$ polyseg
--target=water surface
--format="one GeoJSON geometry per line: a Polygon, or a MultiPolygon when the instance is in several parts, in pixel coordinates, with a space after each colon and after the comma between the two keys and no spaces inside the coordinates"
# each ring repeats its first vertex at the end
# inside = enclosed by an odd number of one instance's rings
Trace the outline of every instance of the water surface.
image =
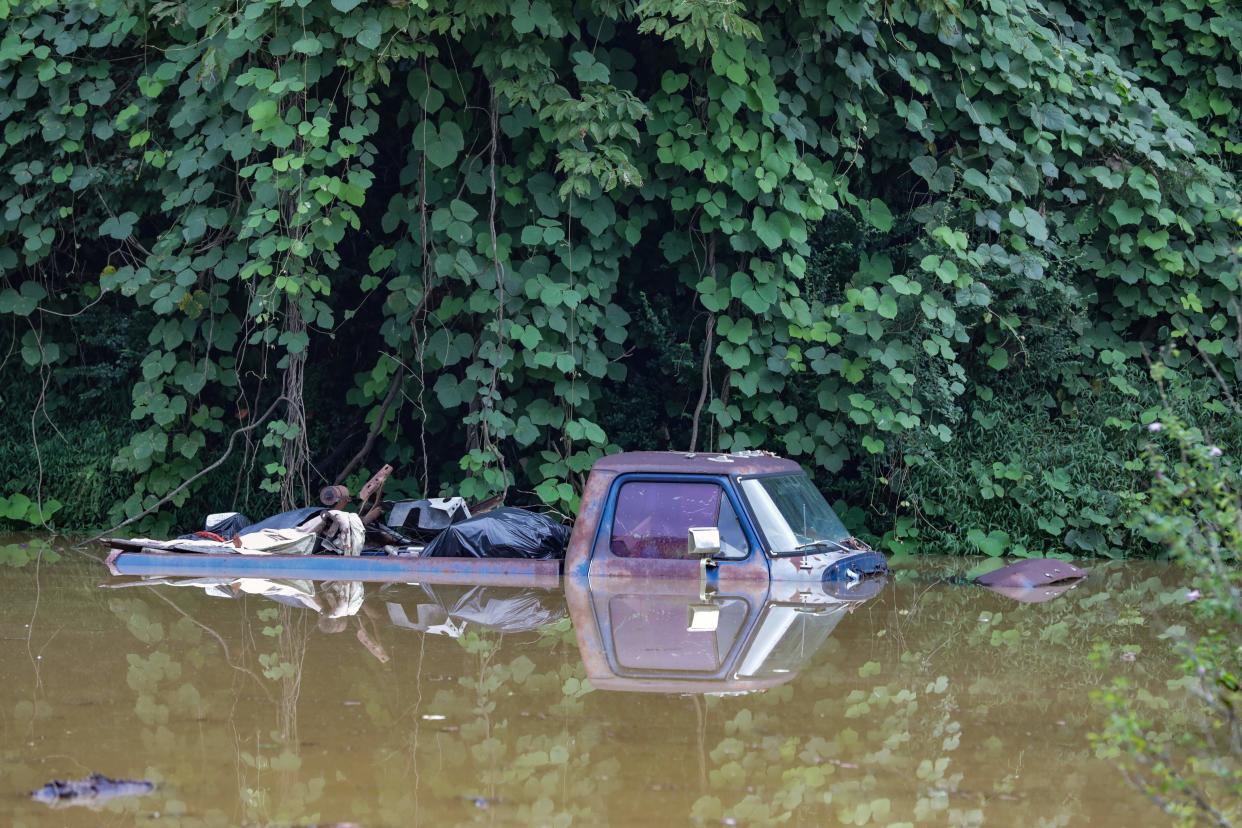
{"type": "Polygon", "coordinates": [[[149,583],[111,577],[98,561],[34,538],[0,538],[0,811],[12,825],[310,826],[693,824],[1099,826],[1161,825],[1168,821],[1089,748],[1087,734],[1101,718],[1088,693],[1117,674],[1157,689],[1175,675],[1176,659],[1158,636],[1171,624],[1185,623],[1176,571],[1151,564],[1095,564],[1086,583],[1036,604],[946,578],[966,564],[934,559],[897,571],[876,594],[813,595],[756,591],[700,598],[694,585],[618,584],[545,590],[251,580],[149,583]],[[91,774],[156,781],[156,793],[89,806],[50,808],[28,794],[50,780],[91,774]]]}

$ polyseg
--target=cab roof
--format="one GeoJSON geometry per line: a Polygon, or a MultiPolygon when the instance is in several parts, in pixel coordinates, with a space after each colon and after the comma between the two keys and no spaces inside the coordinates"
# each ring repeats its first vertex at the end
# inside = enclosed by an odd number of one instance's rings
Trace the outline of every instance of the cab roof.
{"type": "Polygon", "coordinates": [[[617,473],[645,472],[728,475],[732,476],[780,473],[797,473],[802,471],[801,466],[794,461],[779,457],[769,452],[749,451],[735,453],[652,451],[638,451],[621,453],[599,458],[592,469],[617,473]]]}

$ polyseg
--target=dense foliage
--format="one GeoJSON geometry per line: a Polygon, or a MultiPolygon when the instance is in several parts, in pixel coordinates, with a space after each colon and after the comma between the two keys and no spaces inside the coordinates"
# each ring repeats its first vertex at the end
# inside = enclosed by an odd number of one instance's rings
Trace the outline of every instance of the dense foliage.
{"type": "Polygon", "coordinates": [[[1184,656],[1183,677],[1170,683],[1167,693],[1138,692],[1131,681],[1122,677],[1093,695],[1110,713],[1104,728],[1092,737],[1099,755],[1117,763],[1128,779],[1182,826],[1206,825],[1221,828],[1242,824],[1242,655],[1236,636],[1242,625],[1242,571],[1238,566],[1242,543],[1242,500],[1236,461],[1202,431],[1171,417],[1150,424],[1153,439],[1150,452],[1155,477],[1148,517],[1154,531],[1192,580],[1182,599],[1194,606],[1196,628],[1190,635],[1182,624],[1171,628],[1162,635],[1184,656]]]}
{"type": "MultiPolygon", "coordinates": [[[[1238,355],[1237,269],[1232,262],[1242,149],[1242,10],[1222,0],[1161,4],[995,0],[973,5],[867,0],[738,3],[703,0],[363,3],[358,0],[125,2],[8,2],[0,48],[0,312],[8,322],[4,380],[37,390],[11,420],[28,424],[31,445],[90,415],[76,400],[100,385],[129,395],[130,421],[111,473],[125,476],[112,516],[134,515],[215,461],[242,427],[229,481],[291,504],[321,479],[356,477],[389,460],[409,492],[452,488],[472,498],[511,488],[568,511],[591,460],[615,446],[768,448],[803,461],[895,547],[919,542],[919,526],[953,519],[970,544],[989,552],[1060,549],[1124,553],[1134,438],[1120,429],[1108,469],[1040,454],[1014,472],[1007,452],[976,454],[976,431],[1030,426],[1025,442],[1074,441],[1081,410],[1133,425],[1151,389],[1133,384],[1147,346],[1188,339],[1179,370],[1204,357],[1232,377],[1238,355]],[[955,488],[978,500],[1016,475],[1033,480],[1021,539],[987,519],[952,514],[955,488]],[[1088,498],[1102,472],[1116,489],[1100,525],[1071,502],[1049,518],[1042,504],[1067,488],[1088,498]],[[132,359],[113,360],[101,331],[118,319],[143,331],[132,359]],[[1089,401],[1104,390],[1126,405],[1105,413],[1089,401]],[[962,469],[939,486],[948,456],[962,469]],[[70,401],[57,420],[47,415],[56,398],[70,401]]],[[[35,478],[30,465],[0,483],[7,517],[38,522],[58,481],[35,478]]]]}

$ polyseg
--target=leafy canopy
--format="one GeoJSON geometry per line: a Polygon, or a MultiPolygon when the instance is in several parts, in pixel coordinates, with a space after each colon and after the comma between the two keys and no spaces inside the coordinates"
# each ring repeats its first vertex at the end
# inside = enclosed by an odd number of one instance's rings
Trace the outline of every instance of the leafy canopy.
{"type": "Polygon", "coordinates": [[[548,0],[462,3],[301,0],[51,3],[0,3],[0,304],[27,370],[53,379],[76,359],[72,314],[137,313],[150,321],[147,353],[131,372],[133,435],[115,462],[135,483],[119,510],[133,515],[209,464],[237,427],[255,419],[283,392],[292,403],[251,435],[270,489],[306,469],[289,444],[306,438],[304,367],[334,366],[320,405],[351,406],[413,490],[444,483],[473,498],[516,485],[571,510],[585,469],[611,445],[605,396],[638,381],[675,386],[662,414],[679,449],[690,424],[718,449],[771,448],[832,475],[880,464],[917,471],[960,433],[968,411],[1013,373],[1035,372],[1049,394],[1076,396],[1106,381],[1126,392],[1120,368],[1141,361],[1146,344],[1190,337],[1232,375],[1237,358],[1236,269],[1229,264],[1236,235],[1240,12],[1230,4],[1187,0],[1175,11],[1028,0],[951,4],[830,0],[826,3],[647,0],[636,5],[548,0]],[[682,323],[676,331],[707,363],[689,376],[631,375],[635,320],[648,296],[659,296],[682,323]],[[826,273],[814,267],[820,229],[845,217],[861,229],[855,251],[826,273]]]}

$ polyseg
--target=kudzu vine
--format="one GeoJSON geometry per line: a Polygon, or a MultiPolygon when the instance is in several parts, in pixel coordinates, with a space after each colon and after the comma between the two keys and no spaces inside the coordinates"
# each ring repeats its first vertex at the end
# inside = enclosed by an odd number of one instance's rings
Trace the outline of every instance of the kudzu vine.
{"type": "Polygon", "coordinates": [[[570,513],[593,459],[618,447],[605,427],[604,392],[662,379],[631,372],[633,320],[653,290],[679,311],[696,362],[692,387],[670,388],[670,411],[701,449],[770,448],[832,475],[872,462],[919,472],[1008,371],[1037,370],[1058,394],[1085,394],[1102,381],[1127,392],[1124,369],[1168,341],[1185,340],[1184,368],[1205,356],[1230,377],[1238,373],[1237,235],[1241,12],[1224,2],[1189,0],[1158,10],[1036,0],[757,2],[707,0],[435,2],[337,0],[0,2],[0,306],[16,358],[4,370],[59,370],[75,361],[71,315],[132,310],[151,317],[148,355],[133,369],[132,437],[115,461],[135,482],[115,512],[132,517],[213,461],[236,428],[282,394],[291,403],[248,448],[266,488],[294,505],[319,482],[393,462],[407,491],[453,490],[473,499],[516,488],[570,513]],[[318,469],[308,437],[307,366],[341,359],[331,399],[359,411],[370,436],[357,462],[318,469]],[[818,228],[846,215],[867,231],[856,266],[822,284],[807,276],[818,228]],[[1053,330],[1071,332],[1072,346],[1046,365],[1036,347],[1053,330]]]}

